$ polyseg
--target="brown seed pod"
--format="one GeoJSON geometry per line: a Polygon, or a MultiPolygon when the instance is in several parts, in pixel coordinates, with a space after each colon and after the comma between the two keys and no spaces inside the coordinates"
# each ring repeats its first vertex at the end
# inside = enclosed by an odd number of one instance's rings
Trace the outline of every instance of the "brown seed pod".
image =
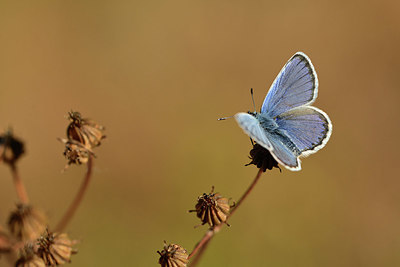
{"type": "Polygon", "coordinates": [[[34,208],[30,205],[22,204],[17,204],[17,209],[11,213],[8,223],[9,229],[12,235],[19,240],[26,241],[37,239],[43,232],[46,228],[47,224],[47,219],[45,215],[41,211],[34,208]]]}
{"type": "Polygon", "coordinates": [[[67,136],[69,140],[74,140],[80,143],[86,147],[90,149],[100,145],[101,141],[105,136],[103,133],[104,127],[99,125],[93,121],[88,119],[82,118],[80,113],[72,111],[68,113],[71,122],[67,128],[67,136]]]}
{"type": "Polygon", "coordinates": [[[45,262],[46,266],[55,266],[71,262],[71,256],[78,251],[71,247],[76,244],[76,241],[73,241],[68,238],[67,234],[63,233],[52,233],[47,230],[38,240],[38,245],[39,245],[37,253],[40,258],[45,262]]]}
{"type": "Polygon", "coordinates": [[[230,207],[228,199],[223,197],[218,193],[213,193],[214,188],[214,186],[209,194],[204,193],[203,195],[198,197],[198,200],[194,210],[190,210],[189,212],[196,212],[198,217],[202,221],[202,225],[208,223],[212,227],[218,225],[222,223],[226,223],[227,218],[230,212],[230,207]]]}
{"type": "Polygon", "coordinates": [[[164,248],[161,252],[157,250],[157,252],[160,256],[159,260],[159,264],[163,267],[186,267],[188,262],[188,254],[186,250],[180,246],[176,244],[169,244],[168,246],[164,240],[164,248]]]}
{"type": "Polygon", "coordinates": [[[27,243],[24,247],[24,248],[20,250],[19,254],[20,254],[18,259],[15,265],[17,267],[44,267],[46,266],[43,260],[35,254],[35,249],[33,244],[31,243],[27,243]]]}
{"type": "Polygon", "coordinates": [[[11,130],[9,130],[5,133],[0,135],[0,161],[3,161],[8,164],[14,164],[20,157],[24,152],[24,143],[18,139],[14,137],[11,130]]]}

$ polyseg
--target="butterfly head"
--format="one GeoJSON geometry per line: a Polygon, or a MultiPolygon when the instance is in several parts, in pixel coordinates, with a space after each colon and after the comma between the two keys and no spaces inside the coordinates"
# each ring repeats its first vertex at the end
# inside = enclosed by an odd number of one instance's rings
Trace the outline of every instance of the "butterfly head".
{"type": "Polygon", "coordinates": [[[256,117],[257,116],[257,112],[256,111],[254,112],[249,111],[247,112],[249,115],[253,115],[251,116],[256,117]]]}

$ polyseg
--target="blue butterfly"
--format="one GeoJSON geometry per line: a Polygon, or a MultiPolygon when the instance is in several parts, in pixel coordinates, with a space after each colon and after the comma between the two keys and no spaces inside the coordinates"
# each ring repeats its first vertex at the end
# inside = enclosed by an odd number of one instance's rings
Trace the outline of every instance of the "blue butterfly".
{"type": "Polygon", "coordinates": [[[318,87],[318,82],[317,75],[309,58],[303,52],[297,52],[285,65],[276,78],[269,90],[261,108],[261,112],[238,113],[234,116],[240,126],[244,131],[248,135],[260,145],[268,150],[277,162],[292,171],[297,171],[301,169],[300,157],[307,156],[314,153],[326,145],[332,132],[332,124],[327,114],[319,109],[310,105],[317,99],[318,87]]]}

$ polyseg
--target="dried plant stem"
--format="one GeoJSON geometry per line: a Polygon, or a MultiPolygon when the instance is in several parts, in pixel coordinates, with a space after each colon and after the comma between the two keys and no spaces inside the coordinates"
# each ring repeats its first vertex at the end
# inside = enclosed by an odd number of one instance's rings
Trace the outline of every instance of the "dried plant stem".
{"type": "Polygon", "coordinates": [[[58,224],[54,231],[59,232],[63,231],[68,224],[72,218],[83,199],[83,198],[88,187],[91,179],[93,166],[93,157],[91,154],[87,163],[87,171],[83,180],[80,188],[75,197],[75,198],[62,218],[58,224]]]}
{"type": "MultiPolygon", "coordinates": [[[[191,262],[190,266],[193,267],[197,264],[212,238],[216,233],[218,233],[224,224],[221,224],[209,229],[205,234],[202,239],[198,242],[196,246],[190,254],[188,258],[190,259],[193,258],[191,262]]],[[[264,170],[260,169],[259,170],[255,178],[252,183],[236,204],[232,209],[230,214],[228,217],[229,219],[241,204],[247,197],[253,189],[257,183],[260,178],[263,171],[264,170]]]]}
{"type": "Polygon", "coordinates": [[[19,199],[23,204],[27,204],[29,203],[29,199],[24,185],[21,178],[20,177],[18,170],[15,164],[13,162],[10,166],[12,175],[13,176],[13,180],[17,195],[19,199]]]}
{"type": "Polygon", "coordinates": [[[263,172],[264,171],[260,168],[255,178],[252,183],[248,188],[246,191],[235,205],[231,211],[229,216],[230,218],[233,214],[241,204],[247,197],[253,189],[257,183],[263,172]]]}

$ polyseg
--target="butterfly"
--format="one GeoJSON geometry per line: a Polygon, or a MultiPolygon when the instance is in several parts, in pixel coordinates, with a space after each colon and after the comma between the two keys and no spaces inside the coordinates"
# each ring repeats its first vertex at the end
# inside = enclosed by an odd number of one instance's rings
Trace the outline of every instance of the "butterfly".
{"type": "Polygon", "coordinates": [[[234,116],[239,125],[247,135],[257,143],[269,151],[277,162],[292,171],[296,171],[301,170],[301,165],[300,158],[314,153],[325,146],[331,136],[332,130],[332,124],[327,114],[321,110],[310,105],[317,99],[318,89],[318,81],[316,72],[308,56],[301,52],[297,52],[286,64],[280,72],[271,86],[266,96],[260,111],[260,113],[256,112],[238,113],[234,116]]]}

